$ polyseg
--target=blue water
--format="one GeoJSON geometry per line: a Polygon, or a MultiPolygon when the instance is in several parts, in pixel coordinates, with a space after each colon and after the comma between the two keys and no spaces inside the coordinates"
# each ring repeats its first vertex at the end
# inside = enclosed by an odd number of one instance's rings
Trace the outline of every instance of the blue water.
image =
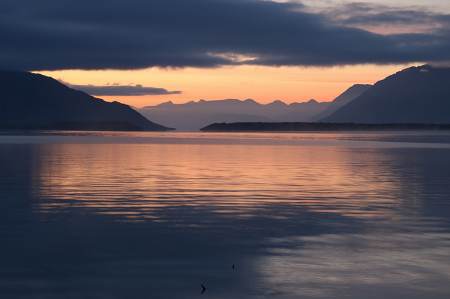
{"type": "Polygon", "coordinates": [[[1,132],[0,140],[0,298],[196,298],[200,296],[211,298],[449,298],[450,288],[450,134],[435,132],[371,133],[133,133],[89,132],[1,132]],[[203,295],[201,283],[207,288],[203,295]]]}

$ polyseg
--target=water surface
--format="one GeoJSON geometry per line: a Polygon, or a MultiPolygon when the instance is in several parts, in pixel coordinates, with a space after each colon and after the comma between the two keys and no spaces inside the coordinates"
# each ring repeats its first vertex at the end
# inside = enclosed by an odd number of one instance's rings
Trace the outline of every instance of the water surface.
{"type": "Polygon", "coordinates": [[[200,296],[221,298],[448,298],[450,287],[450,134],[436,132],[380,133],[174,133],[48,132],[3,132],[0,137],[0,293],[6,298],[191,298],[200,296]],[[208,289],[201,296],[201,283],[208,289]]]}

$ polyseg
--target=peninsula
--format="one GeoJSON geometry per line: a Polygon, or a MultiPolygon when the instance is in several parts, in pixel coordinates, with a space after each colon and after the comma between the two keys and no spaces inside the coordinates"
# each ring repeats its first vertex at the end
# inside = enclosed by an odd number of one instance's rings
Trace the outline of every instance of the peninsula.
{"type": "Polygon", "coordinates": [[[200,131],[207,132],[291,132],[295,131],[299,132],[304,131],[394,131],[417,130],[450,130],[450,124],[420,124],[408,123],[374,124],[352,123],[325,123],[303,122],[282,122],[278,123],[256,122],[243,122],[239,123],[215,123],[200,129],[200,131]]]}

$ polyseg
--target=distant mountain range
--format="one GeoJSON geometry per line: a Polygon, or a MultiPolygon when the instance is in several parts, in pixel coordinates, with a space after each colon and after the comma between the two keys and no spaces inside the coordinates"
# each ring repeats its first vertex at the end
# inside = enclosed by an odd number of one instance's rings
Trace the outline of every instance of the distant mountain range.
{"type": "Polygon", "coordinates": [[[358,96],[371,87],[371,85],[356,84],[348,89],[334,100],[331,102],[319,102],[312,100],[305,102],[287,104],[281,101],[277,100],[268,104],[261,104],[251,99],[241,101],[236,99],[232,99],[209,101],[201,100],[197,102],[191,101],[184,104],[174,104],[170,101],[154,106],[149,106],[142,108],[136,110],[145,116],[167,126],[173,127],[183,131],[196,131],[212,123],[253,122],[299,122],[314,121],[329,115],[358,96]]]}
{"type": "Polygon", "coordinates": [[[155,106],[148,106],[137,110],[138,112],[147,117],[167,126],[174,127],[178,130],[185,131],[196,131],[205,126],[215,122],[274,122],[281,118],[287,121],[292,121],[305,119],[326,109],[329,103],[318,103],[313,100],[306,103],[299,103],[288,105],[280,101],[276,101],[267,105],[260,104],[253,100],[249,99],[242,101],[235,99],[209,101],[201,100],[197,102],[192,101],[184,104],[174,104],[170,102],[163,103],[155,106]]]}
{"type": "Polygon", "coordinates": [[[425,124],[429,123],[442,124],[446,124],[450,123],[450,68],[434,67],[427,65],[422,66],[407,68],[380,81],[352,101],[348,103],[329,116],[319,119],[320,122],[331,122],[342,123],[346,122],[355,123],[420,123],[425,124]]]}
{"type": "Polygon", "coordinates": [[[330,103],[319,103],[314,100],[301,103],[293,103],[288,105],[281,101],[277,101],[264,105],[253,100],[249,99],[243,101],[235,99],[209,101],[201,100],[197,102],[191,101],[184,104],[174,104],[170,102],[163,103],[155,106],[149,106],[136,110],[141,114],[166,126],[174,127],[178,130],[185,131],[197,131],[201,128],[212,123],[219,122],[265,122],[288,121],[304,121],[325,110],[330,103]]]}
{"type": "Polygon", "coordinates": [[[83,129],[96,128],[116,130],[131,130],[135,129],[151,131],[163,131],[170,130],[170,128],[151,122],[129,106],[118,102],[106,102],[101,99],[93,97],[83,92],[72,89],[62,84],[55,79],[38,74],[24,72],[0,71],[0,128],[24,129],[57,128],[68,128],[83,129]]]}

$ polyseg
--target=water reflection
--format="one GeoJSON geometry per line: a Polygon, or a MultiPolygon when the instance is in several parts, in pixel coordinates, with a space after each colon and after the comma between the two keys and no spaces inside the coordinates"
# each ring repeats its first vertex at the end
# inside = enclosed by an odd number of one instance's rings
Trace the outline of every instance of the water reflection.
{"type": "Polygon", "coordinates": [[[449,294],[450,244],[450,185],[450,159],[447,136],[436,135],[432,138],[417,135],[373,134],[235,134],[229,135],[169,134],[113,135],[94,133],[87,136],[7,136],[11,142],[0,139],[0,266],[0,294],[8,298],[191,298],[200,296],[202,283],[209,289],[202,295],[217,298],[445,298],[449,294]]]}
{"type": "MultiPolygon", "coordinates": [[[[93,213],[121,215],[128,220],[150,221],[167,219],[164,210],[176,207],[189,207],[192,211],[207,210],[211,217],[247,217],[257,216],[264,212],[268,217],[283,218],[296,217],[286,209],[276,209],[281,206],[301,209],[317,213],[336,213],[342,216],[355,217],[393,217],[399,213],[413,213],[420,205],[420,185],[402,186],[402,172],[395,172],[397,161],[378,149],[329,147],[318,149],[314,147],[291,147],[239,145],[222,146],[214,145],[102,145],[42,145],[39,149],[39,161],[33,171],[34,182],[33,193],[35,197],[41,199],[35,208],[38,213],[60,212],[65,209],[84,208],[93,213]],[[405,193],[405,187],[410,196],[406,205],[401,194],[405,193]]],[[[197,223],[195,216],[182,219],[190,224],[197,223]]],[[[415,183],[420,173],[410,173],[415,183]]]]}
{"type": "Polygon", "coordinates": [[[282,290],[284,295],[295,298],[303,297],[312,298],[426,298],[443,298],[450,293],[450,253],[448,249],[450,245],[450,234],[446,233],[442,234],[431,233],[415,234],[395,233],[364,235],[359,234],[339,235],[326,235],[280,239],[273,241],[290,244],[291,248],[279,248],[271,250],[271,254],[262,257],[255,264],[264,281],[265,292],[270,293],[275,289],[282,290]]]}

